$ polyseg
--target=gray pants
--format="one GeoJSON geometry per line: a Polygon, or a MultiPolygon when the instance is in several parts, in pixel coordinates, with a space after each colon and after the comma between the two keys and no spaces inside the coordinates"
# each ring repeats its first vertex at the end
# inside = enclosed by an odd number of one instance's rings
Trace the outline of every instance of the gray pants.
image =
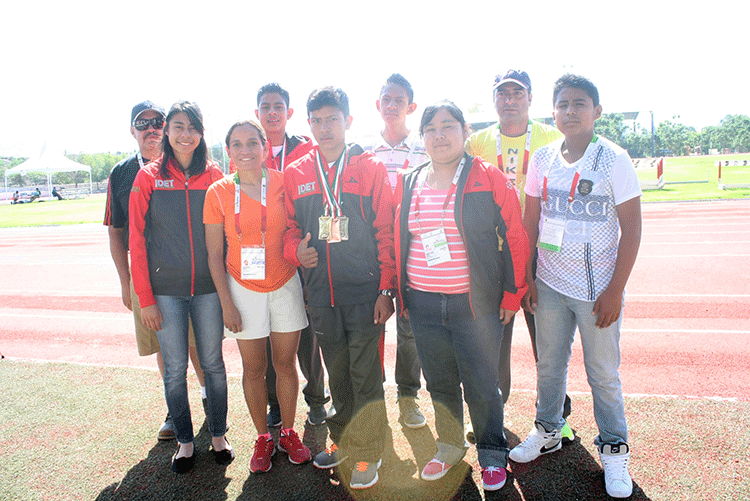
{"type": "Polygon", "coordinates": [[[398,308],[397,315],[397,345],[395,371],[395,379],[399,397],[416,397],[421,385],[420,377],[421,373],[421,367],[418,356],[414,337],[409,320],[400,315],[400,308],[398,308]]]}
{"type": "MultiPolygon", "coordinates": [[[[509,323],[505,325],[500,349],[499,366],[499,387],[503,396],[504,403],[507,403],[509,396],[511,384],[511,353],[512,337],[515,317],[513,317],[509,323]]],[[[534,315],[524,310],[523,311],[530,336],[535,362],[538,361],[538,357],[536,345],[536,332],[534,315]]],[[[571,412],[571,402],[570,398],[566,393],[564,404],[563,417],[567,418],[571,412]]]]}

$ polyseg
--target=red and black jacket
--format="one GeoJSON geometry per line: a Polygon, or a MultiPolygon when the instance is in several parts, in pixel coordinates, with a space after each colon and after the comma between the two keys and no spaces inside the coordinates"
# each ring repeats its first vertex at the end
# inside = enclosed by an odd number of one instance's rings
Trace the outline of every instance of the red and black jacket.
{"type": "MultiPolygon", "coordinates": [[[[287,150],[284,165],[285,168],[311,151],[313,144],[310,138],[305,136],[297,135],[290,136],[286,134],[287,150]]],[[[280,170],[280,154],[274,157],[272,148],[269,141],[267,145],[268,149],[268,154],[265,162],[267,167],[276,170],[280,170]]]]}
{"type": "MultiPolygon", "coordinates": [[[[349,160],[342,173],[342,211],[349,219],[349,240],[333,243],[318,239],[318,218],[324,214],[325,203],[316,172],[317,146],[302,158],[284,169],[285,200],[288,223],[288,229],[284,236],[284,258],[300,267],[296,249],[304,235],[311,233],[309,245],[318,251],[318,263],[316,267],[304,270],[306,287],[308,291],[308,303],[313,306],[332,306],[368,303],[376,300],[380,290],[394,288],[396,284],[393,239],[393,199],[385,165],[370,152],[364,152],[359,145],[349,145],[349,160]]],[[[326,171],[329,175],[329,182],[333,183],[336,167],[329,169],[326,162],[326,171]]]]}
{"type": "MultiPolygon", "coordinates": [[[[525,267],[529,252],[528,238],[522,226],[520,203],[515,188],[500,170],[480,158],[466,154],[466,165],[459,178],[456,189],[454,217],[460,234],[466,246],[470,277],[470,299],[472,310],[475,316],[499,312],[499,308],[517,311],[527,288],[525,281],[525,267]]],[[[396,205],[396,216],[394,228],[398,284],[398,296],[402,310],[410,306],[404,302],[407,279],[406,266],[412,236],[408,230],[408,219],[413,191],[420,172],[430,164],[426,163],[399,176],[394,198],[396,205]]]]}
{"type": "Polygon", "coordinates": [[[186,179],[185,173],[170,160],[167,167],[169,177],[162,177],[159,172],[160,160],[149,164],[139,171],[134,181],[129,204],[131,266],[134,289],[138,296],[142,308],[155,304],[154,295],[187,296],[212,293],[216,291],[208,267],[203,218],[203,208],[206,191],[211,184],[223,177],[223,173],[215,163],[209,161],[204,172],[186,179]]]}

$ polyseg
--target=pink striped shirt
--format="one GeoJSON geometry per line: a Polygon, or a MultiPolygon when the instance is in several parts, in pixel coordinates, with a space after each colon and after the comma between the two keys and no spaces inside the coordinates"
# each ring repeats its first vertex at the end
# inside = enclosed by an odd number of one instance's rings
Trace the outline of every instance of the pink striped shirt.
{"type": "Polygon", "coordinates": [[[426,292],[457,294],[469,292],[470,285],[469,268],[465,246],[458,230],[454,215],[455,189],[446,208],[442,223],[446,236],[451,259],[449,261],[432,266],[428,266],[420,233],[431,231],[440,227],[443,203],[450,190],[435,190],[425,184],[419,195],[420,178],[415,187],[410,205],[408,227],[412,237],[407,262],[407,284],[414,289],[426,292]],[[419,196],[419,222],[415,217],[415,203],[419,196]]]}

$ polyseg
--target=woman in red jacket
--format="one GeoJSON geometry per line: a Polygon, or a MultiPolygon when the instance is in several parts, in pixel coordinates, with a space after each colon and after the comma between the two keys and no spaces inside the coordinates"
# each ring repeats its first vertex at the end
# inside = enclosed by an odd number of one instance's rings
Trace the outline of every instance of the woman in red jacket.
{"type": "Polygon", "coordinates": [[[172,469],[179,474],[189,471],[194,463],[193,429],[187,391],[188,336],[189,318],[192,322],[200,364],[204,371],[208,404],[208,419],[214,457],[218,464],[228,464],[235,456],[226,438],[227,384],[222,352],[223,327],[221,305],[209,272],[204,227],[202,220],[204,199],[208,186],[224,176],[218,166],[208,159],[201,111],[195,103],[183,101],[174,104],[167,115],[163,139],[163,156],[140,170],[134,182],[130,198],[130,243],[134,288],[139,297],[143,324],[157,332],[164,363],[164,382],[167,404],[175,425],[178,448],[172,460],[172,469]]]}
{"type": "Polygon", "coordinates": [[[409,317],[425,379],[435,407],[435,425],[438,436],[436,456],[424,467],[421,475],[424,480],[438,480],[465,455],[462,388],[477,440],[477,451],[485,490],[498,490],[505,484],[508,448],[503,429],[503,400],[498,387],[498,359],[503,325],[510,320],[518,309],[525,290],[524,273],[529,247],[521,222],[521,211],[515,190],[498,168],[463,152],[468,130],[461,110],[448,100],[424,109],[420,129],[431,162],[399,176],[395,197],[397,205],[395,227],[397,272],[402,309],[409,317]]]}

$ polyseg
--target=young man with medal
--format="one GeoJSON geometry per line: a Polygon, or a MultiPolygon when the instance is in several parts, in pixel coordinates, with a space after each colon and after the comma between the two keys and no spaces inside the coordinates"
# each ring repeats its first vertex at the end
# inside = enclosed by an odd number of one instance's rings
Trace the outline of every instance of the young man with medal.
{"type": "Polygon", "coordinates": [[[527,265],[528,292],[524,299],[524,308],[535,313],[537,361],[537,408],[535,421],[529,436],[510,452],[510,460],[525,463],[561,448],[567,370],[576,328],[580,333],[588,382],[592,390],[595,417],[599,433],[595,440],[603,466],[607,493],[613,497],[628,497],[632,492],[632,481],[628,471],[629,449],[621,382],[619,377],[621,312],[624,301],[624,289],[637,257],[641,234],[640,187],[632,161],[626,151],[609,141],[594,134],[594,123],[601,115],[598,90],[588,79],[567,73],[555,83],[553,97],[555,123],[565,138],[537,150],[531,159],[526,186],[524,225],[533,251],[538,246],[538,269],[534,282],[531,258],[527,265]]]}
{"type": "Polygon", "coordinates": [[[339,88],[325,87],[313,91],[307,101],[308,122],[318,145],[309,153],[285,169],[284,179],[288,229],[285,239],[284,255],[290,262],[303,266],[310,314],[329,375],[329,383],[335,413],[326,418],[333,444],[315,457],[314,464],[320,468],[333,468],[347,460],[352,467],[350,488],[368,488],[377,482],[387,420],[383,389],[381,362],[378,348],[382,327],[394,311],[392,296],[395,285],[395,267],[393,241],[393,199],[385,167],[375,156],[355,144],[346,146],[345,135],[352,122],[347,95],[339,88]]]}
{"type": "MultiPolygon", "coordinates": [[[[521,206],[523,211],[525,197],[524,189],[530,156],[539,148],[561,137],[560,132],[554,128],[529,118],[529,108],[533,99],[530,77],[524,70],[511,70],[495,77],[493,87],[493,97],[498,119],[496,124],[472,134],[466,143],[465,148],[468,153],[482,158],[502,170],[518,191],[521,206]]],[[[499,367],[500,388],[503,394],[503,399],[507,403],[511,387],[511,351],[514,320],[504,326],[504,334],[500,352],[499,367]]],[[[531,313],[524,311],[527,326],[531,339],[533,352],[536,359],[534,318],[531,313]]],[[[565,441],[573,441],[574,435],[567,422],[562,432],[565,441]]],[[[570,414],[570,399],[566,397],[565,410],[565,418],[570,414]]],[[[473,442],[473,435],[470,431],[466,438],[473,442]]]]}
{"type": "MultiPolygon", "coordinates": [[[[313,146],[311,138],[300,135],[289,135],[286,131],[287,122],[293,115],[294,109],[290,107],[290,93],[278,83],[270,83],[263,86],[258,90],[256,115],[268,139],[268,151],[265,163],[268,168],[284,172],[286,167],[309,152],[313,146]]],[[[309,407],[308,422],[313,425],[321,425],[325,423],[327,412],[325,406],[329,399],[325,391],[323,364],[318,343],[311,324],[301,330],[298,352],[298,359],[301,371],[307,382],[303,389],[304,398],[309,407]]],[[[275,387],[276,381],[276,374],[273,364],[268,364],[266,375],[269,409],[267,416],[268,427],[277,427],[282,425],[282,419],[275,387]]],[[[269,360],[272,355],[270,341],[267,345],[267,356],[269,360]]]]}
{"type": "MultiPolygon", "coordinates": [[[[424,143],[417,130],[410,131],[406,123],[407,117],[417,109],[411,84],[400,73],[394,73],[387,79],[380,92],[376,105],[384,124],[384,128],[375,138],[369,148],[386,166],[391,187],[395,188],[398,173],[423,164],[429,160],[424,143]]],[[[396,383],[401,424],[410,428],[419,428],[425,426],[426,420],[417,403],[417,397],[421,384],[421,370],[413,334],[408,320],[397,311],[395,379],[396,383]]]]}

